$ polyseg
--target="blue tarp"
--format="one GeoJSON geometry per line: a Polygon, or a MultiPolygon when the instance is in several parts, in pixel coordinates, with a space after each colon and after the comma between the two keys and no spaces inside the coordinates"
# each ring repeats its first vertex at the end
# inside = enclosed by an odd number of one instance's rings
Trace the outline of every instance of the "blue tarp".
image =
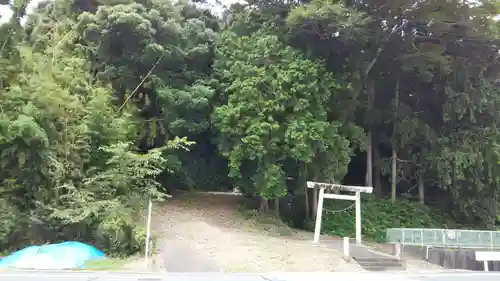
{"type": "Polygon", "coordinates": [[[0,268],[56,269],[84,268],[85,262],[105,258],[104,253],[93,246],[79,242],[70,241],[62,243],[44,245],[42,246],[30,246],[15,252],[0,260],[0,268]]]}

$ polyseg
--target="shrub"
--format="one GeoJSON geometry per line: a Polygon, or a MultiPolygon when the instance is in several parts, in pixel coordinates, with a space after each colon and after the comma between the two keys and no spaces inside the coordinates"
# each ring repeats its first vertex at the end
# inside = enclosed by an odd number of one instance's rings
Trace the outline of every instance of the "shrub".
{"type": "MultiPolygon", "coordinates": [[[[386,237],[386,228],[453,228],[457,226],[453,221],[435,210],[429,208],[418,203],[407,200],[399,200],[394,203],[387,199],[363,198],[361,207],[362,213],[362,230],[363,236],[370,240],[378,242],[384,242],[386,237]]],[[[355,208],[352,202],[333,200],[326,200],[324,204],[324,209],[322,226],[322,230],[325,234],[347,237],[355,237],[355,208]]]]}

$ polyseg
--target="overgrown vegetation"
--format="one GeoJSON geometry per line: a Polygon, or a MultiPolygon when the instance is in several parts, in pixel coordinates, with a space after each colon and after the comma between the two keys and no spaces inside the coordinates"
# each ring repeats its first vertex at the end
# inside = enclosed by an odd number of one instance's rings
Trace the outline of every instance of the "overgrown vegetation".
{"type": "MultiPolygon", "coordinates": [[[[221,16],[199,6],[199,1],[141,0],[58,0],[41,2],[27,15],[28,0],[0,1],[14,12],[0,24],[0,198],[0,252],[32,244],[71,239],[90,242],[114,255],[132,255],[144,247],[144,229],[136,224],[148,199],[162,200],[172,188],[226,190],[238,187],[260,211],[274,211],[295,227],[305,227],[312,218],[314,198],[304,183],[309,180],[374,186],[375,194],[364,205],[364,233],[379,241],[386,227],[409,226],[450,226],[450,221],[482,229],[496,229],[500,186],[500,118],[500,34],[497,1],[422,1],[404,0],[280,1],[255,0],[226,7],[221,16]],[[432,215],[428,208],[437,205],[449,219],[432,215]]],[[[325,226],[330,234],[351,234],[353,222],[349,216],[327,215],[325,226]]]]}
{"type": "MultiPolygon", "coordinates": [[[[363,205],[362,210],[363,214],[362,233],[369,239],[376,242],[385,242],[387,228],[403,226],[407,228],[449,228],[453,229],[459,227],[455,221],[450,217],[426,206],[407,200],[400,200],[396,202],[392,202],[388,199],[366,199],[361,201],[363,205]]],[[[323,219],[322,230],[326,234],[344,237],[355,237],[355,212],[351,202],[330,201],[325,203],[325,211],[323,219]]]]}

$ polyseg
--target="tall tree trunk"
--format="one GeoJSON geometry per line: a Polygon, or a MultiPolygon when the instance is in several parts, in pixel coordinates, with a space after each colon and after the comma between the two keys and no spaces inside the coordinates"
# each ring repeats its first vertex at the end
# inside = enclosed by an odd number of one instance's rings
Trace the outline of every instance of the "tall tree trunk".
{"type": "Polygon", "coordinates": [[[424,165],[424,156],[426,152],[426,149],[422,149],[420,153],[420,166],[418,169],[418,193],[419,201],[421,204],[425,204],[425,192],[424,177],[425,175],[424,170],[425,172],[424,165]]]}
{"type": "MultiPolygon", "coordinates": [[[[315,188],[313,188],[312,191],[312,217],[314,217],[315,219],[317,212],[317,208],[319,196],[319,190],[315,188]]],[[[318,171],[316,169],[314,170],[313,171],[313,181],[317,181],[319,177],[318,175],[318,171]]]]}
{"type": "MultiPolygon", "coordinates": [[[[367,157],[366,158],[366,167],[365,186],[373,186],[373,166],[372,143],[372,128],[371,124],[368,124],[368,128],[366,148],[367,157]]],[[[371,115],[373,108],[373,101],[375,89],[374,81],[370,79],[367,85],[368,112],[369,117],[371,115]]]]}
{"type": "Polygon", "coordinates": [[[424,181],[424,177],[423,170],[421,167],[419,172],[418,179],[418,191],[419,201],[421,204],[425,204],[425,194],[424,181]]]}
{"type": "Polygon", "coordinates": [[[304,192],[305,198],[304,196],[305,203],[305,207],[304,205],[305,211],[305,215],[307,219],[311,218],[311,212],[309,198],[309,189],[306,184],[306,186],[304,186],[305,190],[304,189],[305,194],[304,192]]]}
{"type": "Polygon", "coordinates": [[[397,175],[397,140],[396,136],[397,132],[398,112],[399,100],[399,78],[396,83],[394,103],[394,114],[393,129],[392,152],[392,160],[391,183],[391,199],[394,203],[396,199],[397,175]]]}
{"type": "Polygon", "coordinates": [[[375,144],[373,147],[374,175],[373,174],[374,180],[374,194],[378,196],[382,196],[381,172],[381,163],[380,154],[378,150],[378,146],[375,144]]]}
{"type": "Polygon", "coordinates": [[[268,200],[262,197],[260,197],[260,202],[259,211],[262,212],[266,212],[270,209],[269,208],[268,200]]]}
{"type": "Polygon", "coordinates": [[[394,147],[393,146],[392,153],[392,160],[391,179],[391,198],[392,202],[395,202],[396,198],[396,191],[397,171],[397,162],[396,164],[397,158],[397,153],[394,147]]]}
{"type": "Polygon", "coordinates": [[[301,165],[303,165],[303,169],[300,170],[300,181],[302,185],[303,183],[304,189],[305,211],[306,218],[311,218],[310,204],[309,201],[309,189],[307,186],[307,164],[302,163],[301,165]]]}
{"type": "Polygon", "coordinates": [[[373,167],[372,143],[372,136],[371,129],[369,129],[367,136],[367,144],[366,151],[367,155],[366,162],[366,170],[365,185],[368,186],[373,186],[373,175],[372,171],[373,167]]]}

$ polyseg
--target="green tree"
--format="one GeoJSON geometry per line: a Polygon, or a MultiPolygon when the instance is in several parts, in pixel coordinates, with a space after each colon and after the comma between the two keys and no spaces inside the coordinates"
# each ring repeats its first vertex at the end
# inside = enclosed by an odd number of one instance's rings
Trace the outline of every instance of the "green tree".
{"type": "MultiPolygon", "coordinates": [[[[348,127],[341,122],[329,122],[328,117],[328,104],[332,96],[345,85],[340,84],[328,74],[320,62],[307,60],[299,53],[280,43],[277,37],[260,31],[248,36],[240,37],[231,32],[224,33],[217,53],[216,72],[226,87],[224,92],[229,102],[215,109],[214,120],[217,128],[220,132],[219,146],[224,155],[228,157],[232,177],[242,179],[242,172],[252,178],[251,190],[246,191],[260,196],[264,199],[279,198],[287,193],[285,182],[287,176],[282,166],[285,161],[290,159],[311,165],[315,159],[321,156],[328,158],[327,165],[322,167],[321,177],[325,180],[340,178],[345,174],[352,150],[357,139],[349,139],[340,133],[348,127]],[[241,170],[248,166],[253,167],[251,172],[241,170]]],[[[266,201],[262,200],[261,209],[266,210],[266,201]]]]}

